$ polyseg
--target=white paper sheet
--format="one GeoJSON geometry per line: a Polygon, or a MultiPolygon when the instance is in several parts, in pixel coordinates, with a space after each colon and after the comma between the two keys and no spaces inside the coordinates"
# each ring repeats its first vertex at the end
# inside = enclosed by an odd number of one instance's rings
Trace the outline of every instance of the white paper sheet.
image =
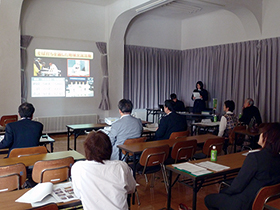
{"type": "Polygon", "coordinates": [[[206,174],[211,173],[212,173],[212,172],[206,169],[201,167],[188,162],[184,162],[186,163],[174,164],[171,166],[178,168],[176,169],[183,170],[189,172],[194,175],[197,176],[206,174]]]}
{"type": "Polygon", "coordinates": [[[217,171],[215,172],[225,170],[230,168],[230,167],[219,164],[209,161],[204,161],[206,162],[202,162],[195,164],[197,165],[207,169],[209,169],[213,171],[217,171]]]}

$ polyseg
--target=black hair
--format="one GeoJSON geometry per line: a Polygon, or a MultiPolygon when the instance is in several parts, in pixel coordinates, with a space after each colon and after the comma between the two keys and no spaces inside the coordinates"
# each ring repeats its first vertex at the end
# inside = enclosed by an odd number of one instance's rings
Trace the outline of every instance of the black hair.
{"type": "Polygon", "coordinates": [[[133,106],[132,102],[128,99],[123,99],[119,101],[118,106],[119,110],[123,113],[131,113],[133,108],[133,106]]]}
{"type": "Polygon", "coordinates": [[[225,104],[226,108],[229,108],[229,111],[233,112],[235,108],[235,104],[233,100],[227,100],[224,102],[224,106],[225,104]]]}
{"type": "Polygon", "coordinates": [[[171,100],[165,100],[165,105],[164,106],[168,108],[170,111],[174,111],[174,107],[173,109],[174,105],[174,102],[171,100]]]}
{"type": "Polygon", "coordinates": [[[196,84],[196,88],[197,88],[197,84],[199,84],[201,88],[202,89],[203,89],[203,85],[202,81],[198,81],[196,84]]]}
{"type": "Polygon", "coordinates": [[[174,93],[173,92],[170,96],[171,100],[176,99],[177,99],[177,95],[174,93]]]}
{"type": "Polygon", "coordinates": [[[31,118],[33,114],[35,111],[35,110],[34,106],[30,103],[24,102],[26,103],[23,103],[19,106],[18,111],[19,114],[21,118],[31,118]]]}

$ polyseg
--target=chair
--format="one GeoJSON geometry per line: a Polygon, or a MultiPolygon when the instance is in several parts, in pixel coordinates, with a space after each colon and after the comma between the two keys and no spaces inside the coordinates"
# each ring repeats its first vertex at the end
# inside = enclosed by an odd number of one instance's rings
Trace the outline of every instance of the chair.
{"type": "Polygon", "coordinates": [[[5,115],[1,117],[0,122],[0,129],[1,131],[5,131],[5,128],[8,123],[18,121],[18,115],[5,115]]]}
{"type": "MultiPolygon", "coordinates": [[[[168,190],[167,185],[168,184],[167,179],[166,171],[165,169],[164,162],[167,158],[169,153],[169,146],[167,145],[162,145],[162,146],[146,148],[142,153],[139,162],[137,166],[137,170],[139,174],[145,174],[143,175],[149,174],[153,174],[152,176],[151,185],[149,186],[153,187],[154,183],[154,173],[158,171],[162,170],[163,177],[166,189],[166,191],[168,190]]],[[[146,183],[148,183],[148,179],[145,175],[146,183]]]]}
{"type": "Polygon", "coordinates": [[[69,179],[70,175],[70,170],[73,164],[74,164],[74,160],[73,157],[66,157],[66,158],[51,160],[47,160],[37,161],[34,165],[32,173],[32,178],[34,182],[38,183],[47,182],[58,183],[69,179]]]}
{"type": "Polygon", "coordinates": [[[48,204],[41,206],[28,209],[29,210],[58,210],[59,209],[56,203],[52,203],[48,204]]]}
{"type": "Polygon", "coordinates": [[[262,210],[264,205],[270,198],[275,197],[280,195],[280,183],[275,185],[269,186],[268,186],[261,188],[256,196],[252,206],[252,210],[262,210]]]}
{"type": "Polygon", "coordinates": [[[185,137],[189,136],[190,132],[187,130],[188,131],[175,132],[171,133],[171,134],[169,138],[170,139],[177,139],[179,137],[185,137]]]}
{"type": "Polygon", "coordinates": [[[201,159],[205,158],[210,157],[211,150],[213,146],[216,146],[217,151],[217,155],[220,155],[222,151],[225,138],[224,138],[218,137],[220,138],[207,139],[203,146],[202,151],[202,153],[198,153],[193,156],[194,159],[201,159]]]}
{"type": "MultiPolygon", "coordinates": [[[[127,139],[124,143],[124,145],[127,145],[135,143],[144,142],[147,140],[147,137],[141,137],[137,138],[127,139]]],[[[131,162],[130,160],[132,156],[132,154],[130,153],[126,153],[123,149],[122,152],[125,156],[121,159],[123,160],[125,159],[126,161],[131,162]]]]}
{"type": "Polygon", "coordinates": [[[171,153],[171,157],[174,161],[173,163],[181,162],[183,161],[187,161],[192,158],[196,151],[197,145],[197,140],[187,140],[185,141],[179,141],[174,143],[172,149],[171,153]]]}
{"type": "Polygon", "coordinates": [[[35,147],[18,148],[16,148],[11,150],[10,154],[9,155],[10,159],[12,157],[17,157],[28,156],[32,155],[43,154],[47,153],[47,148],[44,146],[37,146],[35,147]]]}
{"type": "Polygon", "coordinates": [[[0,192],[16,190],[14,189],[20,189],[22,188],[24,183],[26,180],[26,168],[24,164],[22,163],[18,163],[18,164],[3,166],[0,167],[0,192]]]}

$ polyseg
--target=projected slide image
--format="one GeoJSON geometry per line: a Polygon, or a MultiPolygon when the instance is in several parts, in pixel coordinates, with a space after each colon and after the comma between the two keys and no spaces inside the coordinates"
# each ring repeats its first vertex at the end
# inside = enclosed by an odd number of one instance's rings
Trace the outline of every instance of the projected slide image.
{"type": "Polygon", "coordinates": [[[94,96],[94,89],[93,87],[94,81],[93,77],[68,77],[70,78],[66,79],[66,97],[87,97],[94,96]]]}
{"type": "Polygon", "coordinates": [[[53,77],[48,78],[42,77],[32,77],[31,84],[31,97],[65,97],[65,78],[57,78],[53,77]]]}
{"type": "Polygon", "coordinates": [[[89,60],[80,60],[68,59],[67,62],[67,75],[71,77],[71,76],[78,77],[89,77],[90,75],[90,64],[89,60]]]}
{"type": "Polygon", "coordinates": [[[40,58],[34,58],[33,66],[34,70],[33,76],[49,76],[56,77],[61,76],[61,71],[54,62],[47,62],[40,58]]]}

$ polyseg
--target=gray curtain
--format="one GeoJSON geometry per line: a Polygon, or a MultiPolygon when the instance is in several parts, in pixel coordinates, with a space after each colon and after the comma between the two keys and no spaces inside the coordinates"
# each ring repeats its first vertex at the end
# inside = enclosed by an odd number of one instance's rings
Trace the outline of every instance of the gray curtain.
{"type": "Polygon", "coordinates": [[[212,108],[212,98],[218,98],[218,104],[217,112],[223,115],[223,102],[228,99],[234,100],[236,105],[235,114],[241,113],[244,99],[249,97],[255,99],[255,104],[260,110],[264,122],[269,122],[280,121],[280,93],[280,56],[280,38],[272,38],[270,39],[249,41],[187,50],[182,51],[132,46],[125,46],[124,95],[132,100],[137,108],[157,108],[159,103],[161,103],[168,98],[171,92],[175,92],[184,101],[186,106],[193,106],[191,95],[197,81],[201,80],[204,84],[205,89],[209,91],[209,96],[208,107],[212,108]]]}
{"type": "Polygon", "coordinates": [[[108,71],[107,58],[107,54],[106,43],[101,42],[97,42],[96,44],[98,49],[101,54],[101,66],[103,75],[103,79],[102,83],[101,92],[102,98],[99,107],[99,109],[104,110],[109,110],[110,108],[109,103],[108,88],[109,84],[108,79],[108,71]]]}
{"type": "Polygon", "coordinates": [[[20,47],[21,65],[21,103],[26,102],[27,100],[27,80],[25,70],[26,65],[27,61],[27,50],[26,50],[30,43],[33,38],[32,36],[24,35],[22,35],[21,38],[20,47]]]}
{"type": "Polygon", "coordinates": [[[135,108],[158,108],[158,104],[163,104],[165,99],[169,98],[170,93],[176,92],[179,98],[181,97],[180,88],[180,77],[182,76],[181,67],[182,60],[181,59],[181,51],[177,50],[161,49],[126,45],[125,48],[124,75],[124,97],[130,99],[133,103],[135,108]]]}

